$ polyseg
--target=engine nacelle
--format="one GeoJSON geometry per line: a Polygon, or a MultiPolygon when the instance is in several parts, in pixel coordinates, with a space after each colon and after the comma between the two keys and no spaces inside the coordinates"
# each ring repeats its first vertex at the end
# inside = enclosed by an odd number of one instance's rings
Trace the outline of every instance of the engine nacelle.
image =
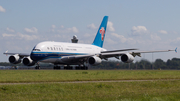
{"type": "Polygon", "coordinates": [[[9,57],[9,62],[13,64],[17,64],[21,62],[21,57],[20,59],[19,55],[13,55],[9,57]]]}
{"type": "Polygon", "coordinates": [[[35,65],[35,62],[29,57],[25,57],[23,60],[23,64],[27,66],[31,66],[35,65]]]}
{"type": "Polygon", "coordinates": [[[130,55],[132,54],[127,53],[121,56],[121,61],[126,63],[130,63],[134,61],[134,56],[130,55]]]}
{"type": "Polygon", "coordinates": [[[89,58],[88,61],[89,64],[94,66],[99,65],[102,61],[100,58],[96,56],[93,56],[89,58]]]}

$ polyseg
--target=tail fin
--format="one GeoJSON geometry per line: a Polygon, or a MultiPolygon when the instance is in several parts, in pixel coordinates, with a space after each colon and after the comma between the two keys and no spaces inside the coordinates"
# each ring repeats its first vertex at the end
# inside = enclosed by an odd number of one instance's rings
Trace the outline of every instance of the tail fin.
{"type": "Polygon", "coordinates": [[[91,44],[101,47],[103,47],[103,44],[105,37],[106,28],[108,20],[108,16],[104,16],[104,17],[99,28],[93,43],[91,44]]]}

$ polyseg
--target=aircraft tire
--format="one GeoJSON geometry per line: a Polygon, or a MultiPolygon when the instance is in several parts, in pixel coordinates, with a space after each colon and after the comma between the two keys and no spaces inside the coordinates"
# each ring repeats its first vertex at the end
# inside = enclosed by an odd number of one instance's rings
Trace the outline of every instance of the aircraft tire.
{"type": "Polygon", "coordinates": [[[40,69],[40,66],[36,66],[35,69],[40,69]]]}
{"type": "Polygon", "coordinates": [[[61,69],[61,67],[59,66],[54,66],[53,69],[61,69]]]}
{"type": "Polygon", "coordinates": [[[75,69],[78,70],[81,68],[78,66],[76,66],[75,69]]]}

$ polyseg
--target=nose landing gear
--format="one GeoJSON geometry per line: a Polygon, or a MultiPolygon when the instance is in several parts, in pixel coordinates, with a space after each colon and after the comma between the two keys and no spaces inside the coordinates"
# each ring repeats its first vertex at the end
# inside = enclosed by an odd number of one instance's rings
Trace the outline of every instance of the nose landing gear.
{"type": "Polygon", "coordinates": [[[37,67],[36,65],[35,69],[40,69],[39,63],[37,61],[37,67]]]}

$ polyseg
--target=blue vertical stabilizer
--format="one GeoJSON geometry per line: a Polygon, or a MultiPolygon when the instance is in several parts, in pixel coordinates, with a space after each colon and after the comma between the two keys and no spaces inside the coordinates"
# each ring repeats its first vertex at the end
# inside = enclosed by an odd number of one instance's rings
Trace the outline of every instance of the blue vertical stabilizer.
{"type": "Polygon", "coordinates": [[[100,26],[97,33],[93,43],[91,44],[101,47],[103,47],[103,44],[105,37],[106,28],[108,20],[108,16],[104,16],[104,17],[100,26]]]}

